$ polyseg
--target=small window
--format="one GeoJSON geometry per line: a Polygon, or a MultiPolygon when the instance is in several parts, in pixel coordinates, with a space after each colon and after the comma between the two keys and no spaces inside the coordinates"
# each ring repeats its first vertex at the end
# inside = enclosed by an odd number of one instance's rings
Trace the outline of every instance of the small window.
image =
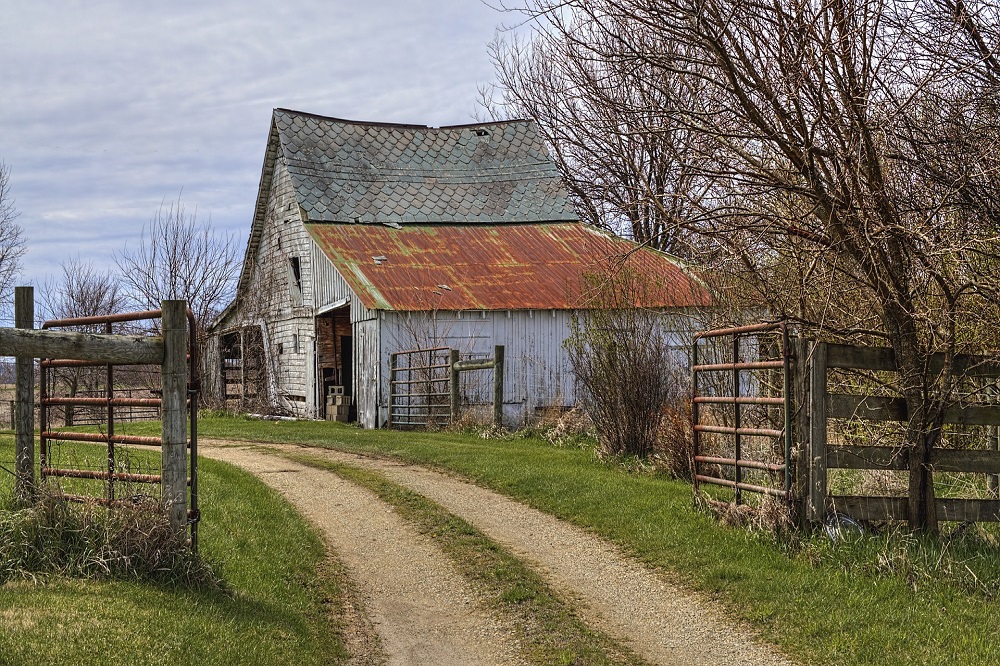
{"type": "Polygon", "coordinates": [[[293,342],[293,352],[297,354],[300,352],[299,346],[299,338],[298,334],[293,334],[292,338],[293,342]]]}
{"type": "Polygon", "coordinates": [[[278,355],[282,355],[284,352],[283,343],[278,343],[277,346],[277,351],[278,355]]]}
{"type": "Polygon", "coordinates": [[[301,274],[300,259],[297,257],[289,257],[289,289],[292,306],[300,306],[302,303],[302,291],[301,274]]]}

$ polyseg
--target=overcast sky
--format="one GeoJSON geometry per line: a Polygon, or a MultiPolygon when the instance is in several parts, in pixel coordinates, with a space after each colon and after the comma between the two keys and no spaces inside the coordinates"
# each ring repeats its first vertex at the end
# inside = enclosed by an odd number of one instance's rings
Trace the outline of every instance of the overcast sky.
{"type": "Polygon", "coordinates": [[[246,241],[273,107],[282,107],[348,119],[440,125],[474,122],[478,88],[494,78],[486,47],[498,25],[509,19],[478,0],[331,0],[122,2],[53,0],[42,2],[2,2],[0,10],[0,157],[10,169],[12,189],[28,246],[22,283],[43,286],[47,274],[59,273],[59,263],[76,254],[101,266],[111,264],[113,252],[138,241],[142,229],[163,202],[181,198],[187,210],[246,241]]]}

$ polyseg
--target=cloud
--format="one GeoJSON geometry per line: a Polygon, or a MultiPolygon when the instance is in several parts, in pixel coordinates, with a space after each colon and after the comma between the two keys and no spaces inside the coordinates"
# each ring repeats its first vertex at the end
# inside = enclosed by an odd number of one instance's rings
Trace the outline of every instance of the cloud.
{"type": "Polygon", "coordinates": [[[72,254],[103,267],[126,241],[137,242],[141,228],[163,202],[182,196],[186,208],[243,237],[248,233],[272,107],[284,107],[352,119],[442,125],[470,122],[476,107],[477,87],[493,78],[486,46],[502,16],[475,0],[388,0],[320,2],[211,2],[138,3],[97,0],[92,2],[10,3],[0,10],[0,99],[0,158],[11,168],[13,192],[29,242],[25,279],[39,284],[72,254]]]}

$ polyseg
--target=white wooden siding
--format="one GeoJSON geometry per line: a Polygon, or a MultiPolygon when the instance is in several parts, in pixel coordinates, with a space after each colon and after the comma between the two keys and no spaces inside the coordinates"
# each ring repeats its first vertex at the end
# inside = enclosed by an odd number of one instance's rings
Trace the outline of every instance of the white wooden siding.
{"type": "MultiPolygon", "coordinates": [[[[573,312],[566,310],[517,310],[513,311],[472,311],[427,313],[407,313],[387,312],[382,320],[383,351],[381,357],[382,377],[380,395],[381,413],[387,409],[389,353],[417,347],[447,346],[458,350],[465,356],[492,356],[495,344],[505,346],[505,385],[504,390],[505,418],[510,425],[519,425],[533,418],[538,408],[549,406],[573,406],[577,400],[576,388],[569,357],[563,343],[570,336],[573,312]]],[[[669,346],[685,349],[698,325],[684,310],[666,315],[665,323],[669,346]]],[[[492,399],[492,375],[488,372],[463,373],[463,393],[470,402],[489,403],[492,399]]]]}

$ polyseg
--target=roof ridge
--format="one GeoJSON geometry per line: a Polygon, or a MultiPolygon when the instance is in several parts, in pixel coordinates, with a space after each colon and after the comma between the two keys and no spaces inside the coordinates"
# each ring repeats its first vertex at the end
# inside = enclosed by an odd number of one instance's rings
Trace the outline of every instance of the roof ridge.
{"type": "Polygon", "coordinates": [[[377,121],[361,121],[306,112],[280,107],[276,107],[273,111],[309,117],[320,120],[324,120],[353,125],[373,127],[394,127],[410,129],[443,130],[465,129],[521,123],[533,123],[533,119],[527,118],[489,121],[476,123],[468,123],[449,125],[444,125],[437,127],[422,124],[400,123],[377,121]]]}

